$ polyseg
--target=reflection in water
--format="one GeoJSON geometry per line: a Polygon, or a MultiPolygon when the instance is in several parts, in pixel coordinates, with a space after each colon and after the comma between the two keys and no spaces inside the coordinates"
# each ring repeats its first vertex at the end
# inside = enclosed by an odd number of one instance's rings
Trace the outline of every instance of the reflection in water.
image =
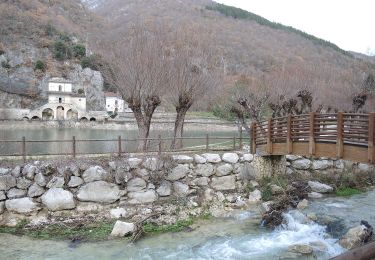
{"type": "MultiPolygon", "coordinates": [[[[76,148],[77,154],[82,153],[117,153],[118,149],[118,135],[123,139],[133,140],[137,138],[137,129],[123,130],[97,129],[51,128],[42,128],[40,129],[9,129],[0,131],[0,140],[22,140],[22,136],[26,136],[26,140],[67,140],[67,142],[58,142],[53,143],[47,142],[37,142],[27,143],[26,150],[28,154],[35,154],[72,153],[72,140],[74,135],[76,139],[76,148]],[[102,141],[88,142],[79,140],[89,140],[92,139],[98,140],[103,139],[110,139],[113,141],[102,141]]],[[[194,137],[203,137],[207,134],[220,137],[237,135],[236,131],[217,131],[210,129],[205,129],[200,131],[185,131],[185,136],[194,137]]],[[[21,152],[21,143],[0,143],[0,154],[16,154],[21,152]]],[[[134,152],[136,149],[136,141],[122,141],[122,150],[126,152],[134,152]]],[[[159,134],[163,137],[171,137],[173,134],[172,130],[151,130],[150,137],[156,138],[159,134]]],[[[184,147],[189,146],[201,146],[205,144],[205,139],[200,140],[184,140],[184,147]]],[[[157,150],[158,146],[158,140],[150,141],[150,150],[157,150]]],[[[210,143],[224,143],[229,144],[233,141],[219,140],[211,139],[210,143]]],[[[164,140],[163,147],[168,148],[171,142],[164,140]]]]}

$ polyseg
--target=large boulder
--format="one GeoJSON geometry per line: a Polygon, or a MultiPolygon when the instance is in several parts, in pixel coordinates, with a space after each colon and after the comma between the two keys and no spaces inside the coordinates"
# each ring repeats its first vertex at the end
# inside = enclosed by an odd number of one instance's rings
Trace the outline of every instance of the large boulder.
{"type": "Polygon", "coordinates": [[[25,177],[29,179],[29,180],[33,180],[35,175],[38,170],[39,169],[35,166],[29,164],[24,167],[22,172],[23,176],[27,176],[25,177]]]}
{"type": "Polygon", "coordinates": [[[233,166],[231,164],[227,163],[222,165],[221,165],[216,168],[216,175],[218,176],[222,176],[229,175],[233,170],[233,166]]]}
{"type": "Polygon", "coordinates": [[[257,203],[261,201],[262,195],[260,190],[257,189],[255,190],[251,192],[250,191],[248,202],[251,203],[257,203]]]}
{"type": "Polygon", "coordinates": [[[7,175],[0,175],[0,190],[6,191],[16,186],[16,178],[9,174],[5,174],[7,175]]]}
{"type": "Polygon", "coordinates": [[[201,155],[208,161],[206,162],[213,163],[217,163],[221,162],[221,159],[219,154],[206,153],[201,155]]]}
{"type": "Polygon", "coordinates": [[[205,177],[209,177],[214,174],[214,166],[210,164],[198,164],[196,167],[195,172],[197,175],[205,177]]]}
{"type": "Polygon", "coordinates": [[[116,222],[111,233],[111,236],[116,237],[123,237],[128,234],[132,233],[136,231],[136,227],[135,224],[131,223],[124,222],[120,221],[116,221],[116,222]]]}
{"type": "Polygon", "coordinates": [[[198,178],[197,178],[191,181],[191,185],[196,186],[208,186],[210,181],[211,180],[207,177],[200,177],[198,178]]]}
{"type": "Polygon", "coordinates": [[[29,187],[27,195],[32,198],[34,197],[38,197],[42,195],[45,191],[45,189],[37,184],[35,183],[29,187]]]}
{"type": "Polygon", "coordinates": [[[153,190],[146,190],[148,191],[134,192],[130,192],[128,195],[129,199],[128,203],[131,204],[138,204],[151,203],[157,200],[157,195],[155,191],[153,190]]]}
{"type": "Polygon", "coordinates": [[[343,247],[349,250],[362,245],[366,242],[368,241],[372,234],[372,227],[367,224],[368,225],[360,225],[350,229],[349,230],[339,241],[339,244],[343,247]]]}
{"type": "Polygon", "coordinates": [[[304,170],[309,169],[311,165],[311,161],[308,159],[298,159],[294,161],[292,161],[292,166],[296,169],[300,170],[304,170]]]}
{"type": "Polygon", "coordinates": [[[7,200],[5,203],[6,209],[9,211],[22,214],[29,214],[36,211],[40,210],[40,208],[37,203],[33,202],[30,198],[26,197],[24,198],[15,199],[7,200]]]}
{"type": "Polygon", "coordinates": [[[172,169],[172,171],[168,174],[169,175],[165,178],[170,181],[175,181],[184,178],[189,172],[190,171],[189,166],[188,164],[180,164],[178,165],[172,169]]]}
{"type": "Polygon", "coordinates": [[[243,155],[240,159],[241,162],[249,162],[253,161],[254,157],[252,154],[243,154],[243,155]]]}
{"type": "Polygon", "coordinates": [[[93,166],[84,171],[84,172],[82,175],[82,177],[86,183],[96,181],[105,181],[109,178],[109,174],[100,166],[93,166]]]}
{"type": "Polygon", "coordinates": [[[195,154],[194,156],[194,160],[196,164],[203,164],[207,162],[206,158],[202,156],[195,154]]]}
{"type": "Polygon", "coordinates": [[[68,186],[73,188],[76,187],[77,187],[83,184],[83,182],[82,178],[75,176],[71,176],[69,183],[68,181],[68,186]]]}
{"type": "Polygon", "coordinates": [[[322,193],[329,193],[333,191],[333,188],[330,186],[326,184],[321,183],[316,181],[309,181],[308,184],[312,190],[313,192],[322,193]]]}
{"type": "Polygon", "coordinates": [[[41,173],[37,173],[34,178],[34,181],[40,186],[45,187],[47,183],[46,177],[41,173]]]}
{"type": "Polygon", "coordinates": [[[186,155],[173,155],[172,157],[174,161],[180,164],[191,163],[195,160],[191,157],[186,155]]]}
{"type": "Polygon", "coordinates": [[[142,159],[136,158],[129,158],[127,161],[128,164],[131,169],[139,168],[137,167],[142,163],[142,159]]]}
{"type": "Polygon", "coordinates": [[[6,196],[4,191],[0,191],[0,201],[6,200],[6,196]]]}
{"type": "Polygon", "coordinates": [[[51,188],[40,198],[42,198],[42,202],[49,210],[53,211],[57,211],[62,210],[71,209],[75,208],[75,203],[73,198],[73,194],[69,191],[65,190],[61,188],[51,188]]]}
{"type": "Polygon", "coordinates": [[[96,182],[91,182],[84,185],[80,187],[79,191],[78,189],[77,197],[80,201],[93,202],[108,203],[112,203],[119,199],[121,195],[121,193],[117,185],[109,183],[102,181],[94,181],[96,182]]]}
{"type": "Polygon", "coordinates": [[[224,153],[222,157],[222,160],[225,162],[233,164],[237,163],[239,159],[239,156],[235,153],[224,153]]]}
{"type": "Polygon", "coordinates": [[[331,160],[316,160],[314,161],[313,161],[312,165],[312,169],[315,170],[323,170],[327,169],[331,167],[333,167],[333,161],[331,160]]]}
{"type": "Polygon", "coordinates": [[[211,187],[216,190],[222,191],[223,190],[234,190],[236,187],[235,182],[236,180],[234,175],[229,175],[231,176],[216,177],[212,178],[211,187]]]}
{"type": "Polygon", "coordinates": [[[140,191],[145,189],[147,185],[146,181],[145,181],[141,178],[133,178],[135,179],[131,179],[127,184],[127,190],[131,192],[134,191],[140,191]]]}
{"type": "Polygon", "coordinates": [[[47,187],[48,188],[62,188],[64,186],[65,182],[65,181],[63,177],[59,177],[55,176],[48,182],[47,187]]]}
{"type": "Polygon", "coordinates": [[[10,199],[12,199],[21,198],[26,196],[27,192],[26,190],[23,190],[15,188],[11,188],[7,193],[7,197],[10,199]]]}
{"type": "Polygon", "coordinates": [[[4,175],[9,173],[10,171],[10,169],[8,168],[0,168],[0,175],[4,175]]]}
{"type": "Polygon", "coordinates": [[[189,186],[181,182],[177,182],[177,181],[173,183],[173,188],[174,192],[176,195],[177,196],[184,196],[188,195],[189,191],[189,186]]]}
{"type": "Polygon", "coordinates": [[[156,158],[148,158],[142,163],[143,167],[151,171],[155,171],[160,169],[162,165],[161,161],[160,161],[156,158]]]}
{"type": "Polygon", "coordinates": [[[22,178],[17,178],[17,188],[22,189],[27,189],[32,185],[32,181],[31,181],[28,179],[21,177],[22,178]]]}
{"type": "Polygon", "coordinates": [[[171,186],[172,186],[170,182],[168,181],[162,181],[160,185],[157,189],[156,191],[159,195],[159,196],[163,197],[172,195],[171,194],[171,189],[172,191],[171,186]]]}

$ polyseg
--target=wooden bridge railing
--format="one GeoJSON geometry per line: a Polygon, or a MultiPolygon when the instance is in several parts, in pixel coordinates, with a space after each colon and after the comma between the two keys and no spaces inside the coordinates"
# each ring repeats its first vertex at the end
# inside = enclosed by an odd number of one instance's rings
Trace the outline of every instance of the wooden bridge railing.
{"type": "Polygon", "coordinates": [[[259,123],[252,123],[252,152],[264,155],[279,155],[292,154],[308,156],[341,158],[358,162],[375,163],[375,113],[363,114],[356,114],[339,112],[334,114],[323,114],[313,113],[301,115],[290,115],[286,117],[273,118],[259,123]]]}

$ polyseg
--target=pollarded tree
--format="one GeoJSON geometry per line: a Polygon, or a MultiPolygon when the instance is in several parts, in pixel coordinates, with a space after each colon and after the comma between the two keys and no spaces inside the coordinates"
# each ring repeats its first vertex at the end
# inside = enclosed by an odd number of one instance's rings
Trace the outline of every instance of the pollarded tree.
{"type": "Polygon", "coordinates": [[[127,103],[133,112],[138,126],[138,135],[139,139],[138,146],[138,150],[146,150],[148,141],[144,140],[149,137],[150,126],[152,117],[155,110],[161,103],[161,98],[169,81],[169,62],[164,44],[165,32],[159,28],[148,28],[143,25],[134,25],[125,37],[115,33],[109,36],[105,35],[99,45],[98,51],[107,62],[111,65],[102,71],[110,83],[117,88],[118,91],[127,103]]]}
{"type": "Polygon", "coordinates": [[[174,138],[170,148],[182,148],[182,139],[184,128],[184,121],[187,112],[195,102],[203,97],[212,90],[218,80],[219,76],[215,61],[215,57],[208,45],[208,40],[200,34],[199,38],[196,31],[200,28],[190,28],[186,27],[178,32],[172,34],[171,38],[170,55],[170,83],[167,97],[174,106],[177,112],[174,129],[174,138]]]}

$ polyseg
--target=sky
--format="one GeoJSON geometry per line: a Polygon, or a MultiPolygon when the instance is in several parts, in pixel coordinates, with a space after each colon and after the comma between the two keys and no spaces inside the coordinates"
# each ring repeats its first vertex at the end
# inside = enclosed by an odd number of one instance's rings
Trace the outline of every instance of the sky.
{"type": "Polygon", "coordinates": [[[375,55],[375,0],[216,0],[216,2],[241,8],[261,16],[271,21],[288,25],[320,38],[327,40],[337,45],[343,49],[367,54],[371,55],[375,55]]]}

